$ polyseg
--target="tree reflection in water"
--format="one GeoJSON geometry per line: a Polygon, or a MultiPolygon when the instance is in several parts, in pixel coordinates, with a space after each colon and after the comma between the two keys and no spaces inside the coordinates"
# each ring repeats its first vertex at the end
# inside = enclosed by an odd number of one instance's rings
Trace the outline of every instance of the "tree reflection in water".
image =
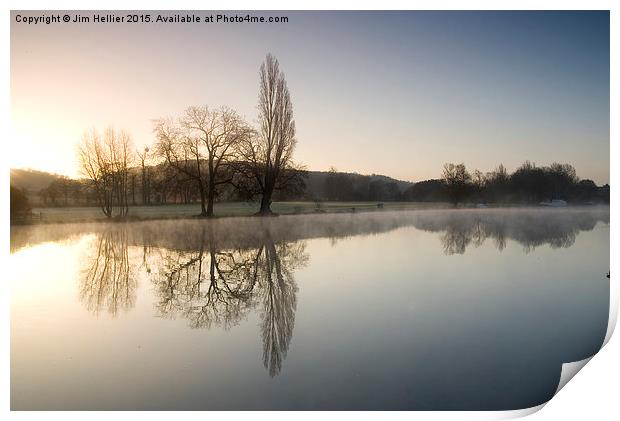
{"type": "Polygon", "coordinates": [[[527,253],[542,245],[548,245],[552,248],[566,248],[573,245],[579,232],[592,230],[599,220],[606,222],[604,218],[596,217],[588,213],[515,212],[485,212],[463,211],[461,212],[439,212],[435,214],[421,214],[413,224],[416,228],[428,231],[441,233],[440,237],[445,255],[464,254],[469,246],[479,247],[488,239],[492,239],[496,248],[501,252],[505,248],[508,239],[512,239],[523,246],[523,250],[527,253]]]}
{"type": "Polygon", "coordinates": [[[221,249],[211,227],[201,229],[198,249],[190,251],[171,251],[164,256],[159,274],[154,280],[158,297],[157,312],[162,317],[175,317],[179,315],[187,319],[191,328],[209,328],[218,326],[229,329],[245,318],[249,311],[260,305],[261,329],[263,344],[263,359],[265,367],[271,376],[277,375],[280,371],[292,337],[295,317],[297,287],[292,272],[307,262],[304,242],[274,242],[267,228],[261,232],[256,247],[244,247],[221,249]]]}
{"type": "Polygon", "coordinates": [[[263,360],[264,365],[272,377],[279,373],[288,350],[293,331],[295,318],[297,285],[294,280],[292,270],[307,262],[307,256],[304,252],[305,246],[303,242],[291,243],[284,243],[276,246],[268,232],[264,235],[265,241],[263,246],[264,256],[256,268],[261,268],[262,276],[259,276],[260,282],[259,294],[262,299],[262,309],[261,316],[262,320],[263,360]]]}
{"type": "Polygon", "coordinates": [[[80,297],[90,312],[97,314],[104,308],[113,316],[117,316],[119,310],[128,311],[135,305],[137,282],[132,273],[132,267],[128,254],[128,238],[126,229],[120,228],[107,230],[98,237],[94,245],[92,256],[87,262],[87,266],[81,279],[79,291],[80,297]]]}
{"type": "MultiPolygon", "coordinates": [[[[260,316],[264,366],[272,377],[279,373],[290,345],[295,321],[297,285],[294,279],[294,271],[308,262],[304,239],[329,237],[334,241],[356,235],[382,233],[403,227],[413,227],[438,234],[445,254],[463,254],[471,246],[478,247],[490,238],[499,252],[505,248],[508,240],[519,243],[527,253],[544,244],[554,248],[571,247],[580,231],[593,229],[597,222],[609,223],[609,209],[602,212],[570,211],[565,212],[476,210],[389,213],[292,217],[281,217],[265,221],[258,218],[243,218],[214,221],[174,221],[127,224],[98,225],[91,228],[98,236],[89,251],[79,289],[80,297],[90,311],[97,315],[103,309],[114,316],[135,306],[138,271],[153,281],[156,298],[155,309],[159,317],[187,319],[190,328],[232,328],[256,309],[260,316]],[[135,259],[130,259],[128,246],[136,247],[135,259]]],[[[16,237],[27,243],[30,235],[67,237],[80,227],[63,227],[59,232],[16,232],[16,237]]]]}

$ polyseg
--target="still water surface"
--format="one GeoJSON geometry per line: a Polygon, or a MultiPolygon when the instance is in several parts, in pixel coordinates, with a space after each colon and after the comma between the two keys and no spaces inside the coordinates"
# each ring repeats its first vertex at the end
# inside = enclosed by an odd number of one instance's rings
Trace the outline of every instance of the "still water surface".
{"type": "Polygon", "coordinates": [[[392,212],[343,215],[284,216],[265,220],[257,218],[145,222],[125,224],[71,224],[15,228],[11,233],[11,409],[142,409],[163,410],[218,409],[485,410],[522,409],[550,400],[558,385],[562,364],[591,356],[599,350],[606,332],[609,307],[609,208],[586,210],[479,210],[392,212]]]}

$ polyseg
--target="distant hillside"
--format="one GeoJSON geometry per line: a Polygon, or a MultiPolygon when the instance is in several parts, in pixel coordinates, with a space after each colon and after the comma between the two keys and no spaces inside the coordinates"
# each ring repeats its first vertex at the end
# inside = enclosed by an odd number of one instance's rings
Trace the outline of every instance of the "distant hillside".
{"type": "MultiPolygon", "coordinates": [[[[386,185],[394,185],[398,193],[402,193],[415,183],[399,180],[383,175],[374,174],[370,175],[363,175],[355,173],[336,172],[339,180],[333,187],[350,197],[342,197],[338,200],[389,200],[381,197],[369,198],[371,197],[361,199],[356,196],[366,196],[369,186],[375,185],[381,189],[386,185]]],[[[335,193],[329,191],[330,182],[326,182],[331,172],[323,171],[308,171],[308,176],[305,180],[306,190],[303,196],[306,200],[314,198],[323,200],[328,199],[335,193]]]]}
{"type": "Polygon", "coordinates": [[[52,182],[63,177],[63,176],[56,174],[41,171],[26,169],[10,169],[10,184],[15,187],[16,187],[30,195],[35,195],[42,189],[48,186],[52,182]]]}
{"type": "MultiPolygon", "coordinates": [[[[55,180],[63,178],[64,176],[52,173],[42,171],[27,169],[10,169],[11,186],[12,185],[31,194],[35,194],[55,180]]],[[[325,188],[325,181],[329,173],[326,171],[308,171],[308,177],[305,181],[307,186],[307,193],[320,197],[325,195],[324,186],[325,188]]],[[[376,174],[368,175],[362,175],[354,173],[348,173],[338,172],[339,175],[344,175],[353,180],[358,179],[366,179],[370,181],[379,181],[387,183],[395,182],[401,192],[414,184],[413,182],[399,180],[383,175],[376,174]]]]}
{"type": "MultiPolygon", "coordinates": [[[[300,200],[321,202],[326,201],[347,202],[356,201],[382,202],[401,201],[426,202],[455,202],[454,196],[458,186],[459,202],[467,203],[536,204],[554,199],[558,199],[574,204],[592,204],[609,203],[610,185],[598,186],[591,180],[577,178],[572,166],[555,164],[549,167],[536,167],[526,164],[512,174],[502,173],[489,173],[482,186],[469,182],[456,186],[449,186],[444,180],[436,179],[414,183],[376,174],[366,175],[352,173],[317,171],[306,171],[305,189],[301,190],[299,184],[291,183],[292,188],[276,192],[274,201],[300,200]]],[[[32,207],[47,206],[93,206],[96,202],[96,197],[87,180],[73,180],[61,175],[34,170],[10,169],[10,185],[24,192],[32,207]]],[[[176,179],[162,166],[154,166],[147,169],[144,183],[142,179],[142,171],[136,167],[129,170],[128,191],[130,203],[135,205],[146,204],[198,203],[200,196],[196,183],[176,179]]],[[[221,201],[237,201],[246,199],[233,185],[227,185],[218,192],[221,201]]]]}

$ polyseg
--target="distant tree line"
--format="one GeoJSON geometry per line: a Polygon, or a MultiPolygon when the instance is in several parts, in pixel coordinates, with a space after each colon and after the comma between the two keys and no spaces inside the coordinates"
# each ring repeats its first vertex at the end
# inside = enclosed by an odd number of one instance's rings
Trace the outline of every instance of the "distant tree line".
{"type": "Polygon", "coordinates": [[[21,190],[11,185],[10,188],[10,220],[11,224],[23,222],[27,221],[31,213],[31,206],[29,201],[25,193],[21,190]]]}
{"type": "Polygon", "coordinates": [[[548,166],[539,167],[527,160],[510,175],[501,163],[495,170],[485,174],[478,170],[470,173],[463,164],[448,163],[444,165],[441,179],[429,180],[417,183],[403,192],[403,199],[407,201],[427,201],[450,202],[455,205],[465,203],[521,204],[528,205],[554,200],[563,200],[569,203],[581,204],[590,203],[609,203],[609,185],[599,187],[590,179],[579,180],[573,165],[554,163],[548,166]]]}
{"type": "Polygon", "coordinates": [[[527,161],[510,175],[501,163],[495,170],[485,173],[478,170],[468,171],[465,165],[448,163],[443,166],[441,178],[412,183],[406,186],[386,177],[341,173],[332,167],[324,179],[322,185],[294,197],[296,199],[338,201],[381,201],[449,202],[455,205],[463,203],[476,204],[518,204],[529,205],[557,199],[576,204],[597,203],[609,203],[609,185],[598,187],[592,180],[578,178],[573,165],[556,163],[540,167],[527,161]]]}
{"type": "MultiPolygon", "coordinates": [[[[573,167],[568,164],[553,164],[547,167],[539,167],[527,161],[510,175],[502,164],[488,174],[477,170],[470,173],[463,164],[445,164],[441,178],[412,183],[399,182],[383,176],[342,173],[333,168],[326,173],[306,173],[289,166],[289,173],[280,189],[274,192],[272,199],[282,201],[292,200],[321,201],[372,201],[383,202],[398,201],[467,203],[506,204],[534,204],[559,198],[573,204],[598,203],[609,203],[609,185],[598,186],[591,180],[578,178],[573,167]]],[[[128,169],[127,202],[131,205],[187,204],[200,203],[201,195],[198,182],[193,182],[164,161],[158,160],[154,151],[147,148],[139,154],[138,165],[128,169]]],[[[85,179],[77,180],[64,177],[55,180],[39,192],[40,202],[46,206],[97,206],[97,198],[91,181],[85,179]]],[[[252,200],[256,195],[239,176],[232,178],[230,183],[218,184],[214,194],[214,201],[239,201],[252,200]]],[[[232,171],[236,164],[232,162],[226,165],[232,171]]]]}
{"type": "Polygon", "coordinates": [[[307,197],[313,194],[305,195],[307,199],[335,201],[399,201],[403,200],[401,189],[395,180],[384,179],[374,176],[368,176],[356,174],[350,174],[339,172],[332,166],[327,174],[323,182],[322,191],[314,192],[314,197],[307,197]]]}

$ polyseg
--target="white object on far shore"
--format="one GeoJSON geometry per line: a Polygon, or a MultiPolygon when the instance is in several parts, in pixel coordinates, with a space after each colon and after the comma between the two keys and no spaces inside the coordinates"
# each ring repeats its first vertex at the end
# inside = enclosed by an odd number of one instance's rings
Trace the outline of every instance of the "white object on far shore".
{"type": "Polygon", "coordinates": [[[539,203],[539,206],[554,207],[565,207],[567,206],[567,202],[563,200],[557,199],[553,199],[555,200],[548,201],[544,201],[539,203]]]}

